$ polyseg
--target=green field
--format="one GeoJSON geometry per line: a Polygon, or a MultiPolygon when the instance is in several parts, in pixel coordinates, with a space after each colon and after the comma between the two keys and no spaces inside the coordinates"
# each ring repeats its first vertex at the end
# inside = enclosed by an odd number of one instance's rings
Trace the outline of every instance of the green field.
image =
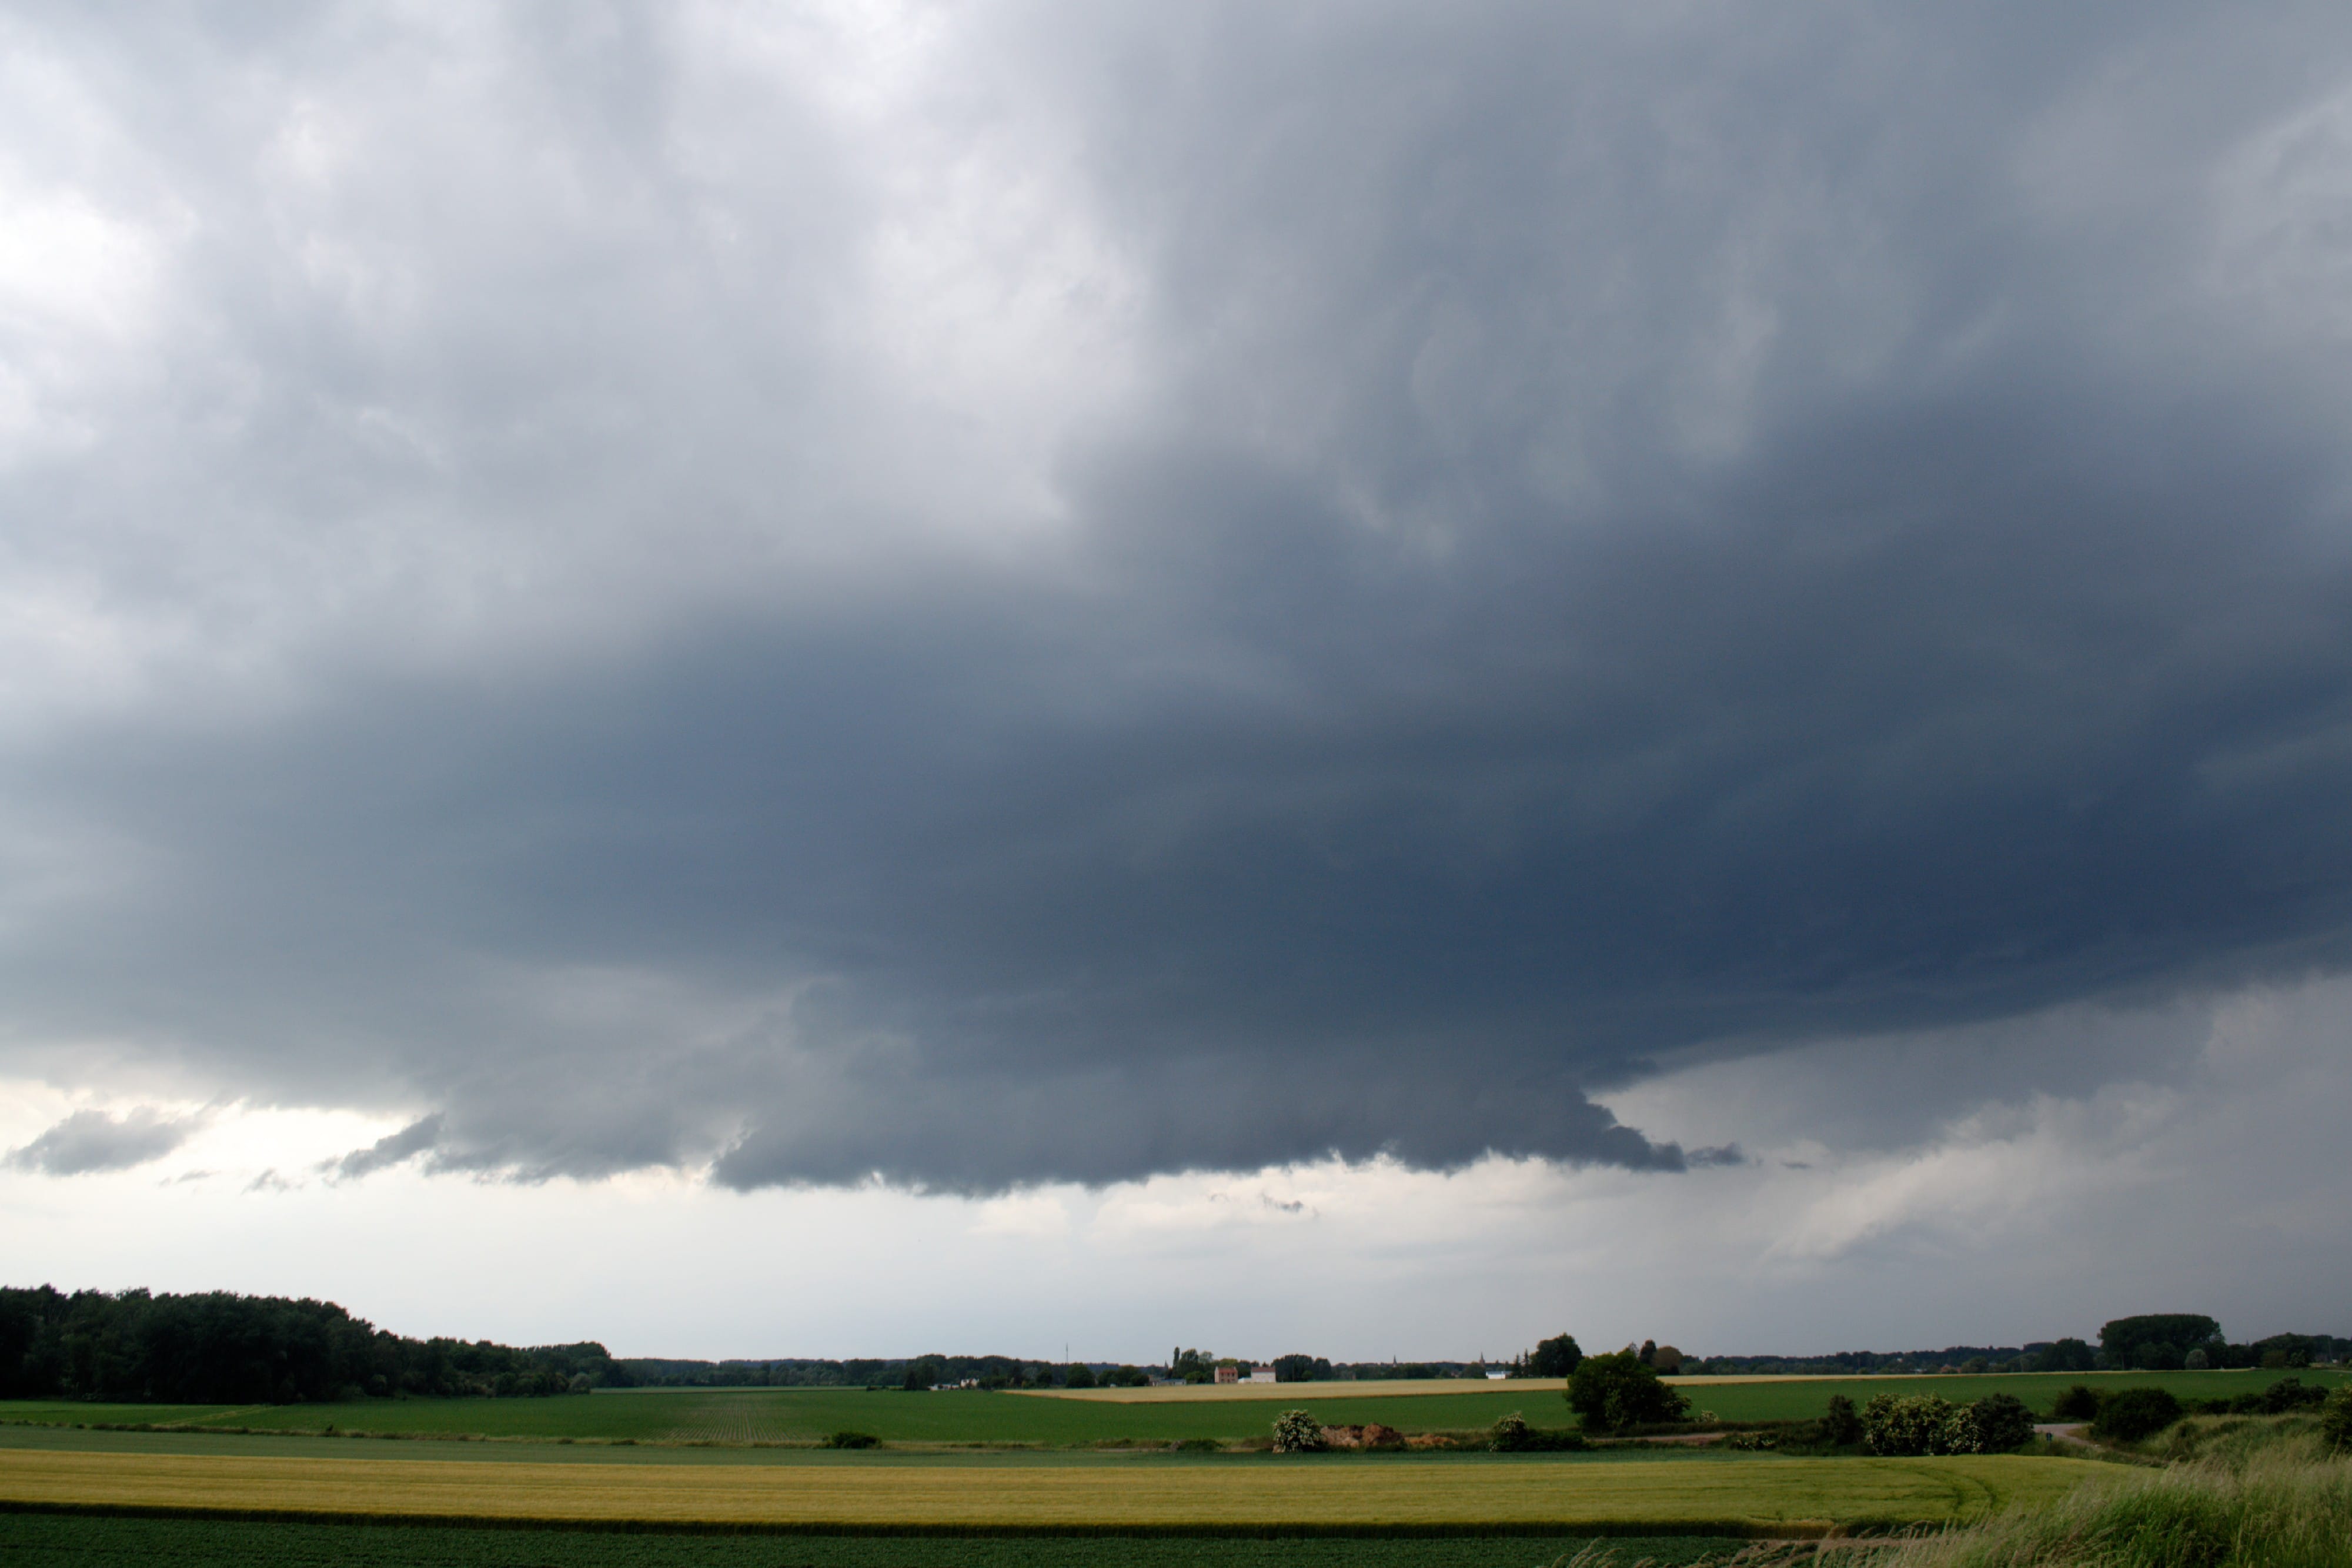
{"type": "MultiPolygon", "coordinates": [[[[1264,1450],[1181,1451],[1149,1445],[1108,1448],[963,1445],[886,1446],[856,1451],[814,1447],[628,1444],[523,1438],[437,1442],[380,1440],[370,1437],[67,1428],[32,1426],[0,1427],[0,1456],[15,1451],[401,1460],[431,1459],[488,1465],[761,1466],[969,1468],[1073,1468],[1105,1464],[1225,1467],[1263,1463],[1270,1458],[1264,1450]]],[[[1628,1444],[1610,1446],[1568,1455],[1410,1450],[1339,1453],[1313,1462],[1382,1465],[1407,1461],[1475,1466],[1561,1463],[1604,1466],[1685,1457],[1716,1462],[1755,1462],[1761,1455],[1706,1448],[1628,1444]]]]}
{"type": "MultiPolygon", "coordinates": [[[[863,1430],[892,1443],[1081,1446],[1120,1441],[1167,1443],[1194,1437],[1233,1440],[1266,1436],[1274,1413],[1296,1405],[1331,1423],[1380,1422],[1409,1432],[1475,1430],[1515,1410],[1540,1427],[1572,1423],[1557,1384],[1465,1385],[1461,1393],[1337,1394],[1310,1384],[1284,1385],[1262,1398],[1162,1398],[1126,1403],[971,1391],[919,1394],[847,1390],[631,1391],[546,1399],[404,1400],[278,1406],[185,1406],[0,1402],[0,1423],[166,1425],[194,1428],[350,1432],[672,1444],[809,1443],[838,1429],[863,1430]]],[[[1800,1419],[1820,1415],[1833,1394],[1864,1402],[1874,1394],[1930,1392],[1960,1403],[1997,1392],[2014,1394],[2041,1412],[2073,1382],[2112,1387],[2155,1384],[2189,1398],[2259,1391],[2285,1374],[2242,1372],[1952,1375],[1900,1378],[1776,1379],[1687,1385],[1694,1407],[1734,1422],[1800,1419]]],[[[2343,1373],[2305,1373],[2304,1381],[2333,1385],[2343,1373]]]]}
{"type": "MultiPolygon", "coordinates": [[[[604,1533],[549,1530],[294,1524],[0,1514],[0,1564],[9,1568],[245,1568],[263,1563],[277,1568],[1545,1568],[1594,1543],[1590,1538],[1469,1536],[1431,1539],[1338,1539],[1192,1540],[1133,1537],[939,1539],[844,1536],[788,1538],[604,1533]]],[[[1615,1539],[1597,1543],[1627,1568],[1639,1560],[1664,1568],[1729,1555],[1745,1542],[1709,1536],[1615,1539]]]]}

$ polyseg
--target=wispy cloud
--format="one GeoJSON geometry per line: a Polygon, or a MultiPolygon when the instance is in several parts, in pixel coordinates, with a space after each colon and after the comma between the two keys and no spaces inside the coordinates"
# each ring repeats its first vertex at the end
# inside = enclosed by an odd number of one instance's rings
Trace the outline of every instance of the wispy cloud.
{"type": "Polygon", "coordinates": [[[58,1177],[117,1171],[146,1164],[175,1150],[207,1123],[207,1112],[172,1116],[149,1106],[139,1106],[118,1116],[97,1109],[78,1110],[5,1157],[8,1167],[58,1177]]]}
{"type": "Polygon", "coordinates": [[[436,1113],[424,1117],[363,1148],[321,1163],[318,1169],[332,1181],[354,1180],[434,1149],[441,1140],[446,1117],[436,1113]]]}

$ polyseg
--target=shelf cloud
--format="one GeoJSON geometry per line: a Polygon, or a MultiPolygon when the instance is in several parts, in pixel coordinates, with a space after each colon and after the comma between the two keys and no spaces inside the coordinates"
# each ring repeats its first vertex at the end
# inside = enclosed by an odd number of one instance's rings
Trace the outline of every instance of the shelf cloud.
{"type": "MultiPolygon", "coordinates": [[[[149,1084],[409,1118],[328,1172],[350,1180],[404,1160],[528,1181],[679,1166],[729,1187],[885,1183],[959,1193],[1347,1157],[1451,1170],[1494,1153],[1669,1174],[1747,1157],[1653,1137],[1597,1102],[1664,1069],[2338,973],[2352,958],[2352,492],[2340,428],[2352,338],[2352,16],[2315,6],[2221,18],[2184,6],[1880,15],[1511,5],[1264,7],[996,5],[792,22],[754,7],[346,9],[125,27],[79,7],[21,9],[0,52],[0,416],[1,1065],[80,1090],[149,1084]]],[[[183,1123],[80,1111],[8,1158],[52,1176],[121,1168],[175,1147],[183,1123]]]]}

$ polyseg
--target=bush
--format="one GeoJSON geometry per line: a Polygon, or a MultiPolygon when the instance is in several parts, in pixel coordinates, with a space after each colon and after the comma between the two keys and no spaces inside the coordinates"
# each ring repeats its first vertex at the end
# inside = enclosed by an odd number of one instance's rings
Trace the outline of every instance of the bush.
{"type": "Polygon", "coordinates": [[[1274,1423],[1273,1449],[1278,1453],[1322,1452],[1328,1447],[1322,1425],[1306,1410],[1293,1409],[1283,1412],[1274,1423]]]}
{"type": "Polygon", "coordinates": [[[1661,1381],[1657,1373],[1630,1350],[1585,1357],[1570,1376],[1565,1396],[1587,1429],[1618,1431],[1637,1425],[1668,1423],[1686,1419],[1690,1406],[1687,1398],[1661,1381]]]}
{"type": "Polygon", "coordinates": [[[2256,1397],[2255,1412],[2266,1415],[2287,1414],[2309,1405],[2320,1403],[2327,1397],[2327,1391],[2323,1387],[2303,1385],[2299,1378],[2288,1377],[2273,1383],[2256,1397]]]}
{"type": "Polygon", "coordinates": [[[1839,1395],[1831,1396],[1827,1409],[1819,1425],[1822,1439],[1828,1444],[1843,1447],[1858,1443],[1863,1439],[1863,1426],[1857,1408],[1851,1398],[1839,1395]]]}
{"type": "Polygon", "coordinates": [[[2032,1415],[2021,1401],[2007,1394],[1993,1394],[1965,1406],[1956,1406],[1934,1394],[1900,1397],[1882,1393],[1863,1408],[1857,1422],[1864,1446],[1873,1454],[1889,1456],[2001,1453],[2021,1446],[2032,1437],[2032,1415]]]}
{"type": "Polygon", "coordinates": [[[2142,1386],[2120,1390],[2104,1402],[2091,1427],[2095,1435],[2114,1440],[2132,1443],[2155,1435],[2179,1418],[2183,1413],[2178,1398],[2165,1388],[2142,1386]]]}
{"type": "Polygon", "coordinates": [[[823,1447],[834,1449],[865,1449],[877,1446],[879,1439],[874,1435],[856,1431],[843,1430],[835,1432],[823,1440],[823,1447]]]}
{"type": "Polygon", "coordinates": [[[1901,1397],[1881,1393],[1872,1398],[1860,1413],[1864,1444],[1871,1454],[1885,1456],[1915,1456],[1941,1452],[1955,1409],[1949,1402],[1933,1394],[1901,1397]]]}
{"type": "Polygon", "coordinates": [[[2032,1437],[2032,1416],[2023,1402],[2007,1394],[1992,1394],[1954,1413],[1947,1424],[1942,1452],[1988,1454],[2007,1452],[2023,1445],[2032,1437]]]}
{"type": "Polygon", "coordinates": [[[2100,1394],[2087,1385],[2077,1384],[2069,1387],[2054,1403],[2052,1413],[2053,1419],[2060,1421],[2090,1421],[2097,1418],[2103,1400],[2100,1394]]]}
{"type": "Polygon", "coordinates": [[[1590,1447],[1581,1434],[1572,1429],[1548,1429],[1530,1427],[1520,1413],[1514,1412],[1499,1419],[1492,1429],[1487,1446],[1492,1452],[1530,1452],[1579,1451],[1590,1447]]]}
{"type": "Polygon", "coordinates": [[[2321,1417],[2319,1429],[2322,1441],[2330,1450],[2340,1453],[2352,1451],[2352,1383],[2338,1387],[2328,1396],[2321,1417]]]}

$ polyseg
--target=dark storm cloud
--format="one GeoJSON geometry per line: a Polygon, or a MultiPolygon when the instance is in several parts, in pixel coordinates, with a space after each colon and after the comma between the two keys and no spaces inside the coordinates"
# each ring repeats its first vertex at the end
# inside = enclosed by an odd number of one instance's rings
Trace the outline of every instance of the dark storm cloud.
{"type": "MultiPolygon", "coordinates": [[[[1744,1157],[1653,1142],[1590,1100],[1675,1053],[1932,1029],[2344,964],[2352,885],[2352,581],[2338,423],[2352,280],[2323,239],[2352,208],[2352,47],[2332,13],[2233,26],[2137,7],[2103,18],[1605,15],[1549,7],[1297,13],[1206,8],[985,13],[944,95],[1057,186],[1138,301],[1118,319],[1142,392],[1048,418],[1055,527],[995,549],[899,530],[900,510],[1001,512],[1000,486],[922,403],[953,360],[861,358],[797,312],[845,305],[862,152],[808,131],[820,172],[785,192],[683,92],[694,41],[618,29],[532,60],[536,136],[638,216],[560,204],[545,222],[602,225],[570,277],[383,208],[425,279],[396,353],[341,343],[367,386],[328,392],[316,335],[236,310],[273,405],[304,412],[298,477],[271,430],[152,457],[200,475],[212,525],[247,540],[239,486],[291,541],[350,524],[321,553],[363,614],[290,632],[297,698],[116,706],[18,747],[16,813],[116,856],[0,948],[16,1037],[138,1040],[242,1093],[434,1112],[336,1168],[350,1176],[406,1156],[536,1178],[710,1157],[727,1185],[885,1179],[958,1190],[1374,1153],[1444,1168],[1496,1151],[1669,1170],[1744,1157]],[[378,431],[413,415],[441,466],[352,477],[316,405],[378,431]],[[482,600],[518,623],[484,632],[452,607],[482,600]]],[[[320,568],[269,532],[222,569],[273,616],[316,597],[320,568]]],[[[138,474],[74,458],[5,482],[153,502],[138,474]]],[[[969,372],[1007,405],[1057,407],[1020,354],[969,372]]],[[[147,548],[98,508],[126,559],[147,548]]]]}
{"type": "Polygon", "coordinates": [[[203,1117],[168,1117],[149,1107],[139,1107],[119,1117],[94,1110],[77,1111],[7,1156],[11,1168],[62,1176],[108,1172],[133,1167],[170,1154],[203,1125],[203,1117]]]}

